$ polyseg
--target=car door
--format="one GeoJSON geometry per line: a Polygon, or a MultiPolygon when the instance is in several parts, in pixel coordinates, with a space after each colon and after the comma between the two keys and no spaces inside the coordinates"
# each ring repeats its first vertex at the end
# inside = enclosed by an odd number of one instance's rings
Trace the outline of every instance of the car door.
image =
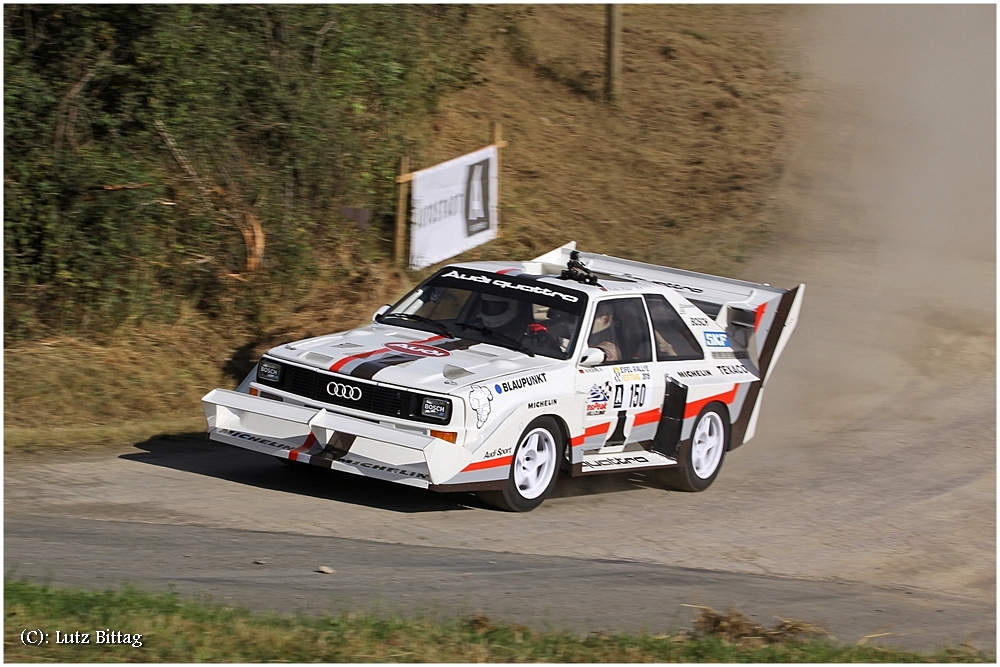
{"type": "MultiPolygon", "coordinates": [[[[699,377],[710,375],[711,371],[706,366],[703,348],[685,320],[662,294],[646,294],[643,296],[652,324],[656,360],[655,367],[655,376],[663,380],[662,388],[656,399],[659,403],[660,412],[654,434],[651,449],[672,458],[676,457],[676,446],[681,434],[687,398],[687,384],[672,378],[699,377]]],[[[711,322],[700,314],[697,318],[690,318],[698,326],[708,326],[711,322]]]]}
{"type": "Polygon", "coordinates": [[[614,453],[643,448],[633,443],[649,429],[648,439],[652,438],[659,413],[658,407],[663,393],[663,380],[654,373],[651,329],[642,296],[605,298],[596,304],[588,335],[587,346],[602,349],[607,354],[604,363],[590,368],[583,368],[577,378],[577,391],[585,394],[583,422],[585,426],[584,434],[576,439],[575,446],[580,448],[583,455],[614,453]],[[642,428],[648,424],[653,428],[642,428]]]}

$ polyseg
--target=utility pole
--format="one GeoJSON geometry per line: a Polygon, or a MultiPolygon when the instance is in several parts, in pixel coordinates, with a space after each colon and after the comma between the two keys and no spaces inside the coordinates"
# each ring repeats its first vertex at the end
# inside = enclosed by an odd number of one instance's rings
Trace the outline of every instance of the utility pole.
{"type": "Polygon", "coordinates": [[[614,106],[619,106],[621,102],[621,71],[622,63],[621,40],[622,12],[620,4],[608,4],[606,8],[606,65],[605,98],[614,106]]]}

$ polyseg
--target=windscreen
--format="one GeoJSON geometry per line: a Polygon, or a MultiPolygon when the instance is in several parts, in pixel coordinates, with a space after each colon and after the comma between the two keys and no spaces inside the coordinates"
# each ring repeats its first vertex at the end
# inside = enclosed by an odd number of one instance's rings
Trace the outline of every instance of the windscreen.
{"type": "Polygon", "coordinates": [[[586,293],[538,281],[531,277],[502,275],[495,273],[448,267],[415,289],[379,318],[382,323],[447,333],[453,337],[464,338],[558,359],[567,359],[571,354],[579,332],[581,318],[586,306],[586,293]]]}

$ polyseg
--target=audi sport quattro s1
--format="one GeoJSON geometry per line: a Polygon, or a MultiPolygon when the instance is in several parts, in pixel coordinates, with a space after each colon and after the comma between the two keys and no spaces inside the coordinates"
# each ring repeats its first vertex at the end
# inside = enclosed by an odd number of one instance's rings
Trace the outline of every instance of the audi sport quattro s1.
{"type": "Polygon", "coordinates": [[[476,262],[447,265],[391,306],[382,306],[366,327],[277,346],[266,353],[236,391],[215,389],[202,398],[211,439],[289,460],[442,492],[472,491],[492,506],[511,511],[529,511],[544,502],[562,470],[576,476],[655,468],[669,488],[698,492],[711,486],[728,451],[747,442],[754,435],[763,389],[796,324],[805,286],[784,289],[576,251],[573,242],[528,262],[476,262]]]}

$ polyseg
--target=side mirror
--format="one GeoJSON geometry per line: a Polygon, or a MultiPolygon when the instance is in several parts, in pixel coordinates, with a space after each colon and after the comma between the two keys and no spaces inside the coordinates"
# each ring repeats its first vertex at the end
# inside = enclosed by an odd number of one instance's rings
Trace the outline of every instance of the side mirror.
{"type": "Polygon", "coordinates": [[[582,367],[592,367],[603,363],[606,359],[606,355],[603,349],[588,347],[584,352],[580,360],[579,365],[582,367]]]}
{"type": "Polygon", "coordinates": [[[386,313],[391,307],[391,306],[387,304],[380,307],[373,315],[372,320],[376,322],[380,316],[386,313]]]}

